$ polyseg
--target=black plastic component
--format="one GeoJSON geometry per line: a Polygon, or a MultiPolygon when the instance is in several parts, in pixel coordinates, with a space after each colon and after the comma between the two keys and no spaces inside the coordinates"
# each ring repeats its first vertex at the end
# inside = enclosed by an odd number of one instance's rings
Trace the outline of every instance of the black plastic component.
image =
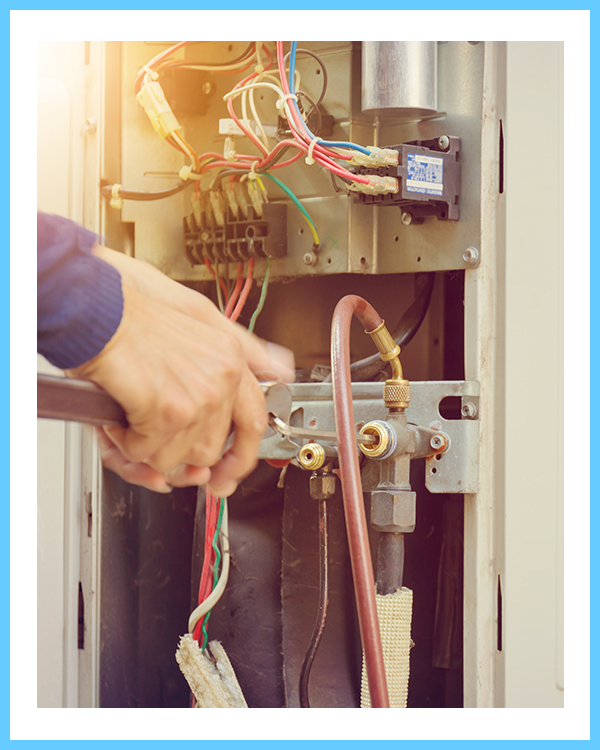
{"type": "Polygon", "coordinates": [[[262,207],[262,217],[257,216],[252,206],[248,206],[248,216],[235,218],[229,208],[226,214],[223,226],[217,225],[212,215],[208,217],[203,213],[203,226],[199,225],[193,213],[184,219],[184,244],[185,254],[191,265],[203,264],[206,258],[212,263],[246,260],[250,257],[258,259],[285,257],[287,250],[287,205],[277,203],[264,203],[262,207]]]}
{"type": "Polygon", "coordinates": [[[161,74],[160,83],[166,98],[177,117],[206,115],[211,99],[214,95],[216,88],[213,74],[200,70],[180,68],[168,68],[161,74]]]}
{"type": "Polygon", "coordinates": [[[458,221],[460,214],[459,202],[460,194],[461,167],[459,159],[461,143],[461,139],[454,136],[444,136],[436,139],[413,141],[394,146],[386,146],[400,152],[398,167],[369,168],[362,166],[352,168],[352,172],[358,174],[374,174],[384,176],[393,176],[399,180],[399,192],[394,194],[372,195],[361,193],[353,193],[356,202],[373,205],[396,206],[411,214],[411,223],[421,223],[427,216],[435,216],[440,220],[458,221]],[[427,158],[435,160],[428,165],[427,158]]]}
{"type": "MultiPolygon", "coordinates": [[[[318,136],[323,138],[332,136],[335,122],[332,115],[321,113],[321,127],[318,136]]],[[[278,129],[277,127],[278,138],[281,140],[293,137],[290,129],[287,120],[278,116],[278,129]]],[[[307,125],[310,131],[315,133],[319,122],[317,114],[314,112],[308,116],[307,125]]]]}

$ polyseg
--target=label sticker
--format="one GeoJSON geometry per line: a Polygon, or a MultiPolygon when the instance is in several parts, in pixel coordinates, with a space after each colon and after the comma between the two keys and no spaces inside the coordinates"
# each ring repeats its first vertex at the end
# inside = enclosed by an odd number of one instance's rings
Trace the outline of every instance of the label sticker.
{"type": "Polygon", "coordinates": [[[406,185],[407,191],[430,195],[443,196],[443,158],[439,157],[435,157],[419,154],[407,153],[407,174],[406,185]]]}

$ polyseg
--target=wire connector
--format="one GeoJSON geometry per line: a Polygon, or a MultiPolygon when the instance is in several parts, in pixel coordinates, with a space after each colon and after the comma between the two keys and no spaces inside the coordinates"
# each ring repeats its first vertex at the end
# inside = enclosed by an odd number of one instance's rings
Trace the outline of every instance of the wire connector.
{"type": "Polygon", "coordinates": [[[157,81],[151,81],[144,84],[137,95],[137,99],[144,109],[150,120],[154,129],[163,140],[182,128],[167,101],[161,86],[157,81]]]}
{"type": "Polygon", "coordinates": [[[399,160],[399,153],[397,150],[388,148],[381,148],[373,146],[367,146],[370,152],[368,155],[361,152],[355,152],[348,163],[352,165],[358,165],[370,167],[379,167],[398,166],[399,160]]]}
{"type": "Polygon", "coordinates": [[[123,199],[120,195],[120,191],[123,185],[117,184],[113,184],[111,190],[110,207],[119,210],[123,207],[123,199]]]}
{"type": "Polygon", "coordinates": [[[380,194],[395,193],[399,192],[399,184],[397,179],[390,176],[366,175],[369,180],[368,184],[356,182],[353,182],[348,185],[348,189],[354,191],[374,195],[380,194]]]}

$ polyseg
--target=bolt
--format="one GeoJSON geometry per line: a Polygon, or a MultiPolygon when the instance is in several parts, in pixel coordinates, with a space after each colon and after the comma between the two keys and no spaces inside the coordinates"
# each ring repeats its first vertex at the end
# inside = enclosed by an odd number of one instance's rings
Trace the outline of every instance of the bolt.
{"type": "Polygon", "coordinates": [[[442,135],[438,140],[438,144],[440,148],[440,149],[445,150],[449,148],[450,142],[449,137],[445,135],[442,135]]]}
{"type": "Polygon", "coordinates": [[[85,120],[83,127],[86,133],[92,133],[96,131],[97,127],[97,123],[96,118],[90,117],[85,120]]]}
{"type": "Polygon", "coordinates": [[[411,224],[413,218],[411,213],[407,212],[403,212],[401,218],[402,225],[403,224],[407,226],[411,224]]]}
{"type": "Polygon", "coordinates": [[[316,264],[318,259],[316,255],[312,252],[308,252],[304,254],[303,258],[303,262],[307,265],[311,266],[316,264]]]}
{"type": "Polygon", "coordinates": [[[479,251],[474,247],[468,247],[463,253],[463,259],[466,263],[470,265],[474,265],[478,263],[479,259],[479,251]]]}
{"type": "Polygon", "coordinates": [[[461,415],[467,419],[475,419],[477,416],[477,406],[472,402],[467,402],[462,405],[461,410],[461,415]]]}
{"type": "Polygon", "coordinates": [[[441,434],[438,434],[431,437],[430,441],[430,445],[433,450],[438,451],[446,447],[447,443],[445,436],[441,434]]]}
{"type": "Polygon", "coordinates": [[[201,88],[203,94],[207,95],[211,93],[213,89],[213,87],[211,83],[207,81],[207,82],[203,83],[202,87],[201,88]]]}

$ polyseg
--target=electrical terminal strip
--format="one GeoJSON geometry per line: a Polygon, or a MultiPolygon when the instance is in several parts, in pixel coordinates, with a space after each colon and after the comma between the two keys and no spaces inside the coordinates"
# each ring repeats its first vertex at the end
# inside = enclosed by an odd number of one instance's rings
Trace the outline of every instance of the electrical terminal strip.
{"type": "Polygon", "coordinates": [[[234,189],[237,202],[244,218],[244,219],[248,219],[248,207],[247,194],[242,184],[237,181],[234,185],[234,189]]]}
{"type": "Polygon", "coordinates": [[[353,182],[348,185],[348,188],[353,191],[374,195],[380,194],[397,193],[399,190],[399,184],[396,178],[387,176],[371,175],[365,175],[370,179],[368,184],[353,182]]]}
{"type": "Polygon", "coordinates": [[[233,216],[237,219],[239,211],[239,206],[236,195],[234,185],[231,183],[225,183],[225,194],[227,198],[233,216]]]}
{"type": "Polygon", "coordinates": [[[161,86],[157,81],[151,81],[144,84],[137,95],[138,100],[144,109],[150,120],[154,129],[163,140],[182,128],[167,101],[161,86]]]}
{"type": "Polygon", "coordinates": [[[264,200],[261,191],[257,182],[257,180],[249,180],[247,184],[248,195],[249,195],[252,205],[256,213],[261,218],[263,213],[262,206],[264,200]]]}
{"type": "Polygon", "coordinates": [[[381,148],[373,146],[367,146],[370,152],[368,155],[361,152],[355,152],[348,163],[352,165],[357,165],[371,167],[379,167],[398,166],[399,160],[399,151],[389,148],[381,148]]]}
{"type": "Polygon", "coordinates": [[[220,191],[210,190],[210,202],[215,221],[218,226],[224,226],[225,222],[225,210],[224,199],[220,191]]]}
{"type": "Polygon", "coordinates": [[[202,194],[198,191],[194,191],[191,198],[191,202],[193,214],[198,226],[202,226],[202,194]]]}

